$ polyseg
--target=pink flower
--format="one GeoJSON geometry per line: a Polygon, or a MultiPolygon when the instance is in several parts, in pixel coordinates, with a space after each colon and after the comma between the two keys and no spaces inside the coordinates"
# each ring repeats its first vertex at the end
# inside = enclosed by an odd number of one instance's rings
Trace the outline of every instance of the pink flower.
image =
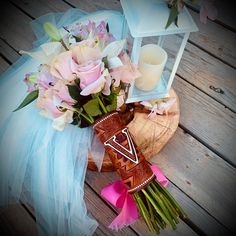
{"type": "Polygon", "coordinates": [[[101,51],[98,44],[93,40],[85,40],[78,43],[74,46],[71,48],[72,52],[73,59],[79,64],[82,64],[92,60],[94,61],[102,58],[101,51]]]}
{"type": "Polygon", "coordinates": [[[60,105],[65,107],[64,103],[68,104],[70,106],[75,104],[77,102],[72,98],[71,97],[68,90],[67,83],[64,81],[60,80],[58,81],[57,82],[53,88],[53,89],[55,96],[57,96],[60,100],[61,105],[60,103],[60,105]]]}
{"type": "Polygon", "coordinates": [[[75,79],[76,75],[75,76],[75,72],[78,66],[74,60],[73,60],[71,51],[67,51],[65,52],[64,52],[55,57],[51,64],[51,66],[50,73],[55,77],[59,79],[71,81],[75,79]]]}
{"type": "Polygon", "coordinates": [[[162,115],[167,114],[168,112],[174,104],[176,100],[177,99],[173,97],[169,97],[169,98],[158,99],[154,99],[146,101],[141,102],[141,104],[145,106],[147,109],[151,111],[148,116],[148,118],[153,119],[155,118],[157,114],[162,115]]]}
{"type": "Polygon", "coordinates": [[[50,66],[45,64],[41,66],[39,72],[38,85],[46,89],[47,89],[51,86],[55,85],[55,84],[58,79],[51,74],[50,71],[50,66]]]}
{"type": "Polygon", "coordinates": [[[136,79],[137,78],[141,76],[141,74],[138,70],[136,65],[132,64],[129,57],[126,53],[124,53],[119,56],[123,65],[111,69],[110,72],[111,75],[114,80],[115,78],[115,82],[114,85],[117,86],[120,84],[120,80],[121,81],[125,83],[130,83],[136,79]]]}
{"type": "Polygon", "coordinates": [[[89,84],[82,90],[80,94],[84,96],[87,96],[91,94],[95,94],[102,91],[103,94],[105,95],[109,95],[110,93],[111,78],[109,73],[107,69],[105,69],[99,78],[90,84],[89,84]]]}
{"type": "Polygon", "coordinates": [[[92,62],[91,60],[86,63],[79,65],[78,68],[77,74],[80,80],[80,85],[81,89],[83,89],[90,84],[94,82],[101,76],[102,72],[104,69],[104,64],[101,60],[93,61],[92,62]]]}
{"type": "Polygon", "coordinates": [[[75,36],[81,38],[82,40],[93,39],[98,39],[103,47],[107,45],[111,42],[115,40],[115,39],[112,34],[108,33],[106,27],[106,23],[103,21],[100,22],[98,26],[96,26],[96,23],[91,21],[88,21],[90,22],[86,25],[83,25],[80,23],[75,24],[70,30],[69,28],[70,33],[75,36]]]}
{"type": "Polygon", "coordinates": [[[39,89],[39,96],[37,100],[37,106],[43,110],[42,114],[45,116],[52,118],[52,119],[57,118],[64,114],[65,110],[70,109],[68,110],[73,110],[72,104],[73,106],[76,102],[76,101],[70,97],[66,82],[62,80],[58,80],[55,85],[56,86],[49,87],[48,89],[42,88],[39,89]]]}
{"type": "Polygon", "coordinates": [[[24,81],[28,87],[27,92],[29,92],[29,93],[37,89],[38,87],[38,73],[28,73],[30,74],[26,74],[25,77],[24,81]]]}

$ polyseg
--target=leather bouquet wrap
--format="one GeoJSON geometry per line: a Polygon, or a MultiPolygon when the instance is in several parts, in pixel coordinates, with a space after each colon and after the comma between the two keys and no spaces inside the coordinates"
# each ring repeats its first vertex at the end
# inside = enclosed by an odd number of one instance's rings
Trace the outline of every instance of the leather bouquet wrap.
{"type": "Polygon", "coordinates": [[[109,156],[114,166],[122,180],[126,184],[129,189],[129,192],[132,193],[137,191],[149,184],[149,182],[153,180],[154,176],[149,164],[135,143],[127,127],[125,127],[117,112],[112,112],[114,113],[109,113],[98,120],[96,122],[93,126],[97,135],[104,145],[105,149],[109,156]]]}
{"type": "MultiPolygon", "coordinates": [[[[157,174],[146,160],[144,156],[135,143],[128,129],[124,124],[119,116],[118,112],[111,112],[97,119],[93,127],[96,134],[102,142],[118,174],[128,190],[127,189],[128,194],[132,194],[134,200],[130,200],[129,205],[132,205],[132,201],[136,204],[140,214],[144,219],[150,231],[154,233],[160,233],[160,228],[164,229],[168,225],[172,227],[172,229],[176,229],[176,226],[179,222],[178,217],[186,221],[188,218],[180,206],[168,191],[162,185],[157,174]]],[[[111,225],[116,225],[115,222],[120,222],[121,215],[126,215],[120,212],[120,215],[113,221],[111,225]]]]}

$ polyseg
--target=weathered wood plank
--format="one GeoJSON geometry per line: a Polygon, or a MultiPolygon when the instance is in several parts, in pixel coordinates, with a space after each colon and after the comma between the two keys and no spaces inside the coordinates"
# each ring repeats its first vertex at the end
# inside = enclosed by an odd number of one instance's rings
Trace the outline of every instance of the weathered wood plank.
{"type": "Polygon", "coordinates": [[[6,2],[1,6],[0,11],[0,35],[2,39],[10,44],[14,49],[18,51],[22,49],[27,50],[31,49],[32,48],[32,44],[35,38],[32,30],[31,29],[30,24],[31,18],[30,18],[23,13],[14,6],[8,2],[6,2]],[[7,12],[11,17],[10,21],[7,16],[7,12]]]}
{"type": "MultiPolygon", "coordinates": [[[[181,189],[196,202],[209,212],[212,215],[230,229],[235,231],[236,229],[233,216],[236,209],[235,199],[236,195],[234,188],[236,180],[236,174],[235,169],[231,166],[226,164],[222,159],[200,143],[190,135],[185,133],[182,129],[178,129],[176,134],[162,151],[151,161],[157,163],[169,179],[174,182],[177,186],[181,186],[181,189]]],[[[206,227],[214,228],[214,224],[207,223],[206,227]]],[[[189,217],[194,220],[195,215],[194,214],[189,217]]],[[[205,218],[199,220],[205,221],[205,218]]]]}
{"type": "Polygon", "coordinates": [[[177,73],[186,80],[206,93],[218,101],[231,109],[236,112],[236,70],[213,57],[195,46],[188,43],[183,55],[180,65],[178,69],[177,73]]]}
{"type": "MultiPolygon", "coordinates": [[[[112,172],[104,172],[100,173],[98,172],[88,171],[86,177],[86,181],[99,195],[102,188],[103,187],[110,183],[115,181],[119,179],[119,177],[112,172]]],[[[195,235],[195,232],[190,228],[183,222],[181,221],[178,225],[177,229],[174,231],[168,228],[167,230],[161,231],[162,236],[163,235],[195,235]]],[[[150,235],[154,235],[150,233],[149,233],[145,224],[143,220],[139,219],[138,221],[131,226],[139,235],[150,235]]],[[[116,211],[118,210],[114,208],[116,211]]]]}
{"type": "Polygon", "coordinates": [[[101,200],[99,196],[98,197],[89,186],[85,184],[85,196],[84,196],[88,210],[98,222],[99,223],[99,227],[97,231],[98,235],[110,235],[108,236],[117,235],[137,235],[128,227],[124,228],[118,232],[113,231],[108,228],[108,226],[111,222],[114,217],[115,219],[116,214],[101,200]]]}
{"type": "MultiPolygon", "coordinates": [[[[177,72],[179,76],[204,92],[230,109],[236,113],[236,70],[230,66],[227,65],[213,56],[207,53],[190,43],[187,43],[186,47],[184,51],[183,56],[180,62],[177,72]]],[[[177,43],[179,39],[175,36],[176,37],[169,38],[165,41],[164,46],[167,52],[169,57],[175,56],[176,49],[179,44],[177,43]]],[[[145,43],[156,43],[156,38],[152,37],[147,40],[144,40],[145,43]]]]}
{"type": "Polygon", "coordinates": [[[188,83],[176,76],[173,86],[180,100],[180,124],[182,125],[201,140],[212,148],[226,159],[232,163],[236,164],[236,148],[235,144],[236,130],[236,114],[226,108],[222,105],[215,101],[205,94],[201,92],[196,88],[192,86],[188,83]]]}
{"type": "MultiPolygon", "coordinates": [[[[201,208],[194,202],[184,194],[177,188],[172,184],[171,183],[168,185],[168,189],[179,202],[182,206],[188,215],[190,219],[194,224],[200,228],[208,235],[226,235],[231,233],[221,225],[209,215],[201,208]]],[[[99,193],[104,186],[118,179],[118,176],[116,176],[112,173],[100,173],[89,171],[88,172],[86,178],[87,182],[99,193]]],[[[142,235],[146,232],[140,231],[140,229],[139,222],[135,224],[141,235],[142,235]]]]}
{"type": "Polygon", "coordinates": [[[0,58],[0,74],[4,72],[9,66],[9,65],[1,56],[0,58]]]}
{"type": "Polygon", "coordinates": [[[2,55],[4,55],[5,58],[12,63],[14,63],[19,57],[20,56],[19,53],[18,53],[5,42],[1,39],[0,40],[0,51],[2,55]]]}
{"type": "Polygon", "coordinates": [[[117,0],[102,1],[102,0],[95,1],[87,0],[79,0],[81,1],[73,0],[67,0],[65,1],[76,7],[88,12],[92,12],[98,10],[107,10],[105,9],[113,10],[122,11],[122,8],[119,1],[117,0]]]}
{"type": "Polygon", "coordinates": [[[201,23],[199,18],[199,14],[191,10],[190,9],[190,14],[191,14],[199,29],[199,31],[194,33],[190,33],[190,39],[193,43],[198,45],[205,50],[209,52],[222,60],[235,67],[236,65],[236,34],[233,32],[218,24],[214,22],[209,20],[206,24],[201,23]]]}
{"type": "MultiPolygon", "coordinates": [[[[223,0],[217,0],[215,1],[214,2],[215,7],[216,6],[218,14],[217,13],[217,18],[218,19],[214,20],[226,26],[230,27],[235,30],[236,29],[235,25],[234,14],[234,0],[228,0],[226,4],[223,0]]],[[[193,2],[189,0],[188,2],[187,0],[188,5],[192,7],[195,10],[199,12],[200,10],[200,2],[198,1],[193,2]]]]}
{"type": "Polygon", "coordinates": [[[17,236],[19,235],[32,236],[36,236],[37,232],[35,222],[23,207],[19,204],[15,205],[12,205],[0,211],[0,229],[1,235],[17,236]]]}
{"type": "MultiPolygon", "coordinates": [[[[88,212],[98,221],[99,225],[95,232],[95,235],[105,235],[109,236],[116,235],[124,235],[122,234],[129,235],[136,235],[129,227],[125,228],[118,232],[113,231],[108,228],[108,226],[112,220],[112,219],[116,217],[116,215],[113,210],[110,209],[107,204],[105,204],[103,200],[86,184],[85,183],[84,190],[84,197],[86,204],[88,212]]],[[[26,203],[26,199],[27,199],[25,195],[22,196],[22,202],[23,200],[25,206],[29,212],[33,215],[35,215],[35,213],[33,207],[26,203]]],[[[16,224],[13,221],[12,224],[16,224]]]]}
{"type": "Polygon", "coordinates": [[[68,4],[62,1],[48,0],[14,0],[14,4],[18,6],[21,10],[22,9],[33,17],[35,18],[52,12],[63,12],[71,8],[68,4]]]}

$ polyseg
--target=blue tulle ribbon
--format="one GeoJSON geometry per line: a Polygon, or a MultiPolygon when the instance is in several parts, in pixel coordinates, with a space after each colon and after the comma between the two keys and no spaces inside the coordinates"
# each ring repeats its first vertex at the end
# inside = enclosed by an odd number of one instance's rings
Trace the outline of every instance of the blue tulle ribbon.
{"type": "MultiPolygon", "coordinates": [[[[1,105],[0,124],[0,205],[3,206],[21,200],[26,202],[34,207],[39,235],[92,235],[98,225],[96,221],[88,215],[84,199],[84,182],[87,165],[87,156],[92,144],[93,134],[91,128],[80,129],[72,125],[68,125],[63,132],[55,131],[51,125],[51,121],[39,115],[39,111],[33,103],[21,110],[13,113],[12,111],[16,108],[26,95],[26,87],[23,81],[25,74],[37,70],[38,62],[32,59],[27,56],[23,56],[0,77],[0,101],[1,105]]],[[[64,13],[51,13],[41,17],[32,22],[32,26],[37,39],[33,46],[37,47],[49,40],[45,34],[42,27],[43,23],[48,21],[54,23],[59,28],[70,24],[79,19],[92,17],[96,18],[96,14],[100,17],[104,14],[109,16],[110,29],[115,29],[114,33],[117,38],[122,38],[123,32],[122,33],[123,16],[119,13],[111,11],[105,11],[88,15],[83,11],[76,9],[71,9],[64,13]]]]}

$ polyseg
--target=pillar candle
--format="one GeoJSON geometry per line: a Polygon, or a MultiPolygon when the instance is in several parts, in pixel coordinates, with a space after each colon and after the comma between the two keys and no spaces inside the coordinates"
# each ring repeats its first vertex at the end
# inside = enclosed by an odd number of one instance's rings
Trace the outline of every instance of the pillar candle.
{"type": "Polygon", "coordinates": [[[167,59],[167,54],[165,50],[157,45],[153,44],[148,44],[141,47],[139,57],[138,68],[142,75],[142,76],[136,79],[135,84],[136,87],[141,90],[148,91],[153,90],[158,84],[160,80],[162,72],[166,63],[167,59]]]}

